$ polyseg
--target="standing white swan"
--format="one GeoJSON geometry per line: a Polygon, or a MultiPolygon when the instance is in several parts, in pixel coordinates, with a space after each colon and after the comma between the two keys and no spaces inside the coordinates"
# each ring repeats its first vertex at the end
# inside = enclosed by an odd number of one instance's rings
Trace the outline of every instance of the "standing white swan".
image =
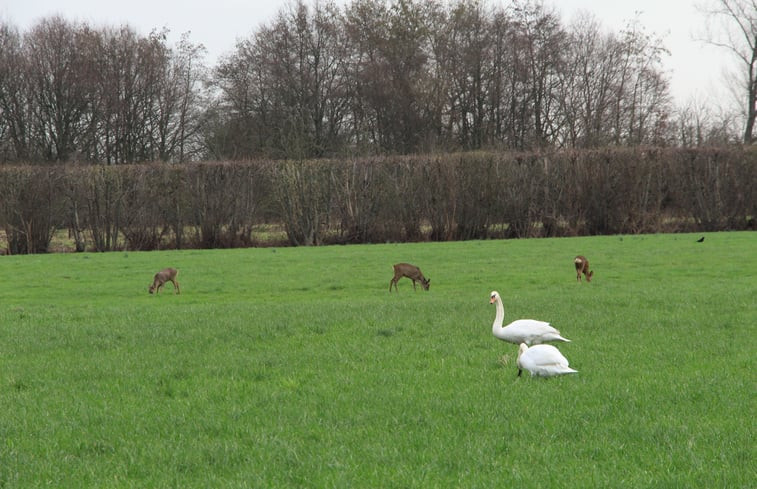
{"type": "Polygon", "coordinates": [[[538,344],[553,341],[558,341],[569,342],[571,341],[561,336],[559,331],[553,327],[547,322],[530,319],[522,319],[514,321],[505,327],[503,327],[504,315],[504,307],[500,296],[498,292],[492,290],[491,295],[490,304],[496,304],[496,313],[494,322],[492,328],[492,332],[495,337],[504,341],[516,344],[524,343],[527,345],[538,344]]]}
{"type": "Polygon", "coordinates": [[[522,369],[529,371],[532,376],[537,376],[548,377],[565,374],[573,373],[577,373],[577,371],[569,367],[569,362],[561,353],[557,348],[551,345],[536,345],[529,348],[525,343],[521,343],[517,360],[518,370],[518,376],[522,374],[522,369]]]}

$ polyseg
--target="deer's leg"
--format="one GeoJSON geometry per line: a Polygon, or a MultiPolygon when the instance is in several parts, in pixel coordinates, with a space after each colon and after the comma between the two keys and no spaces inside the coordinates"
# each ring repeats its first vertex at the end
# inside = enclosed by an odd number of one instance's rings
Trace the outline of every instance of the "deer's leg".
{"type": "Polygon", "coordinates": [[[174,293],[178,294],[179,292],[180,294],[179,284],[177,280],[172,279],[171,282],[173,283],[174,289],[174,293]]]}

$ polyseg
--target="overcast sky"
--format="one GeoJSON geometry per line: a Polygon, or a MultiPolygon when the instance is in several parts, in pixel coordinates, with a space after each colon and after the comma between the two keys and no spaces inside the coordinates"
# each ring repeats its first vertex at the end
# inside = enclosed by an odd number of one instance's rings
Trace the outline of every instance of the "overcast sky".
{"type": "MultiPolygon", "coordinates": [[[[23,31],[42,18],[57,14],[74,21],[84,21],[97,26],[129,24],[144,36],[154,29],[169,28],[171,42],[177,42],[181,33],[190,32],[191,41],[205,46],[208,51],[208,64],[213,65],[218,57],[233,50],[238,39],[249,37],[262,24],[269,23],[280,9],[290,4],[287,0],[125,0],[120,1],[96,0],[0,0],[0,19],[11,22],[23,31]]],[[[735,68],[727,53],[694,39],[704,28],[704,19],[694,6],[704,0],[640,0],[624,1],[602,0],[546,0],[547,4],[555,5],[567,24],[578,11],[591,12],[606,29],[617,31],[629,21],[637,17],[649,32],[662,37],[671,54],[665,57],[665,67],[670,76],[672,92],[678,105],[694,100],[703,103],[722,105],[730,102],[725,86],[725,72],[735,68]]],[[[346,0],[338,0],[338,4],[344,4],[346,0]]],[[[498,0],[488,0],[489,5],[498,0]]]]}

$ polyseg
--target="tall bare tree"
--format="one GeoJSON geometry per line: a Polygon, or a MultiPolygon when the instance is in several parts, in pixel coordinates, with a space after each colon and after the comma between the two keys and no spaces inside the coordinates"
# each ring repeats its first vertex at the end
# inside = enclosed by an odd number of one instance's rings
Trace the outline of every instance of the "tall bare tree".
{"type": "Polygon", "coordinates": [[[453,125],[454,131],[449,135],[458,137],[460,146],[465,149],[480,149],[487,141],[487,118],[489,114],[489,96],[493,82],[491,53],[492,35],[488,13],[478,0],[462,0],[451,7],[448,23],[447,45],[449,52],[446,56],[448,60],[445,77],[449,79],[450,86],[447,98],[449,102],[449,123],[453,125]]]}
{"type": "Polygon", "coordinates": [[[21,35],[18,30],[8,23],[1,23],[0,28],[0,161],[28,161],[33,155],[33,149],[30,132],[31,111],[32,105],[29,99],[29,79],[25,76],[26,70],[26,61],[22,49],[21,35]]]}
{"type": "Polygon", "coordinates": [[[79,42],[81,29],[58,16],[40,21],[25,37],[24,50],[28,61],[26,75],[30,83],[30,99],[34,112],[31,127],[33,141],[41,157],[48,161],[67,161],[76,150],[81,131],[81,120],[88,109],[87,82],[81,77],[84,60],[79,42]]]}
{"type": "Polygon", "coordinates": [[[155,153],[161,161],[172,161],[182,162],[193,157],[199,148],[195,141],[200,128],[200,112],[203,103],[201,85],[205,78],[204,67],[201,60],[206,50],[204,46],[195,44],[190,41],[187,34],[183,34],[177,50],[163,66],[162,74],[159,78],[159,88],[151,122],[155,153]]]}
{"type": "Polygon", "coordinates": [[[560,74],[561,81],[558,94],[564,119],[564,124],[558,140],[560,146],[577,147],[593,147],[608,143],[607,130],[608,118],[614,92],[613,88],[617,66],[615,61],[618,57],[618,43],[614,42],[611,34],[603,32],[598,21],[586,13],[571,23],[568,29],[566,47],[568,60],[560,74]]]}
{"type": "Polygon", "coordinates": [[[708,17],[708,22],[706,41],[715,46],[720,47],[728,51],[739,60],[744,71],[742,81],[743,85],[745,123],[743,137],[744,143],[751,144],[755,142],[754,129],[757,116],[757,0],[713,0],[712,2],[701,7],[701,11],[708,17]]]}

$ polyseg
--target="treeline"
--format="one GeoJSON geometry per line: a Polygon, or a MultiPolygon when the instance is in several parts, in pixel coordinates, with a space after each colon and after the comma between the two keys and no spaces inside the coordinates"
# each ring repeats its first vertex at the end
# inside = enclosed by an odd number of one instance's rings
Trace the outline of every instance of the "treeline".
{"type": "Polygon", "coordinates": [[[144,38],[128,27],[96,29],[85,24],[74,24],[57,16],[41,21],[27,33],[21,34],[9,24],[0,23],[0,162],[61,162],[80,161],[114,164],[154,161],[181,161],[198,156],[197,138],[202,116],[200,81],[201,69],[194,64],[202,50],[185,39],[177,49],[168,48],[164,32],[154,32],[144,38]]]}
{"type": "Polygon", "coordinates": [[[753,229],[757,206],[757,149],[703,149],[699,150],[636,148],[521,153],[477,152],[428,156],[355,158],[342,160],[280,161],[273,160],[226,163],[151,164],[110,166],[96,165],[1,166],[0,171],[0,225],[6,234],[8,253],[36,253],[48,251],[54,231],[67,228],[77,250],[148,250],[166,248],[201,248],[251,246],[271,244],[312,245],[332,243],[370,243],[396,241],[489,239],[494,238],[753,229]],[[255,231],[267,223],[284,226],[286,242],[271,242],[264,232],[255,231]]]}
{"type": "Polygon", "coordinates": [[[646,145],[692,147],[740,140],[727,117],[722,123],[698,109],[673,107],[661,62],[662,44],[632,21],[622,32],[608,32],[590,15],[566,25],[554,9],[538,1],[490,2],[471,0],[432,3],[424,0],[355,0],[339,5],[331,1],[294,2],[232,49],[213,68],[204,64],[204,47],[185,36],[177,46],[169,46],[162,30],[142,36],[129,27],[98,27],[54,17],[42,20],[25,33],[6,22],[0,22],[0,162],[82,162],[117,164],[152,162],[218,161],[256,158],[291,159],[481,150],[544,150],[646,145]]]}

